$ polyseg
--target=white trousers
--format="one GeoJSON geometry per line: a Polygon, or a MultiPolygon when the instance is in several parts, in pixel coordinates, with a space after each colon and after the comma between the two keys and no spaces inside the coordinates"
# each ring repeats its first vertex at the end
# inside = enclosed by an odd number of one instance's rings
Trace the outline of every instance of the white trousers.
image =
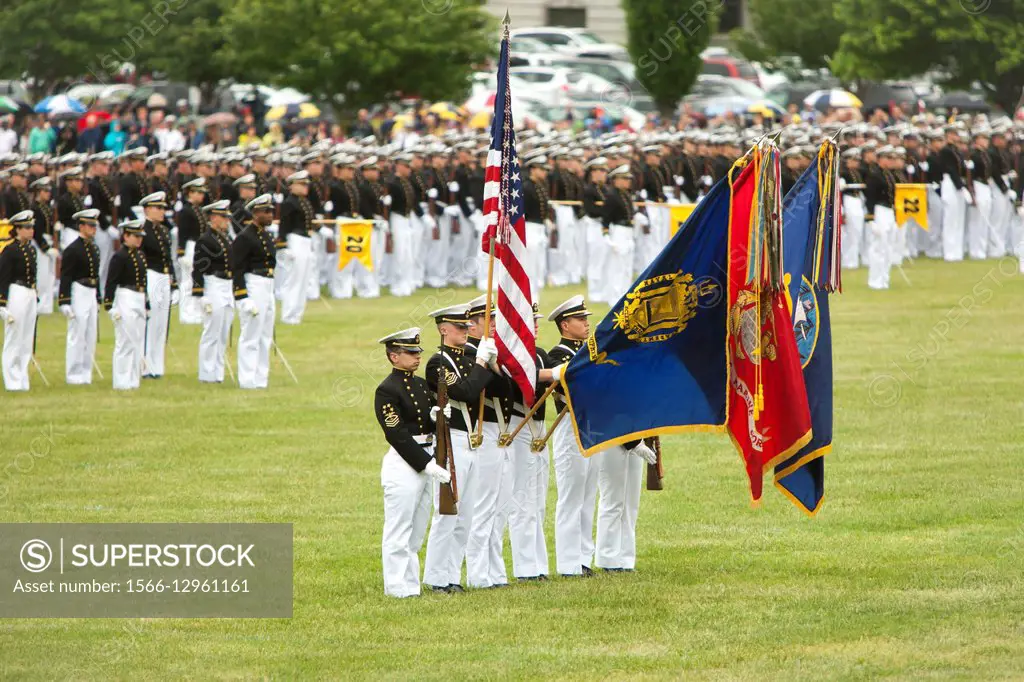
{"type": "Polygon", "coordinates": [[[1011,252],[1009,245],[1012,238],[1011,233],[1011,219],[1015,214],[1014,201],[998,188],[994,182],[990,181],[990,190],[992,199],[991,224],[988,235],[987,254],[989,258],[1001,258],[1011,252]]]}
{"type": "MultiPolygon", "coordinates": [[[[335,269],[332,273],[329,288],[331,297],[338,299],[348,299],[353,297],[353,292],[361,298],[377,298],[380,294],[376,273],[367,269],[359,260],[353,259],[345,266],[344,270],[339,271],[335,269]]],[[[371,253],[373,248],[373,243],[371,239],[371,253]]],[[[378,238],[375,233],[373,239],[378,238]]]]}
{"type": "Polygon", "coordinates": [[[975,198],[975,203],[967,208],[967,231],[968,251],[971,259],[986,259],[989,240],[989,233],[992,226],[992,193],[988,184],[975,181],[973,185],[975,198]]]}
{"type": "Polygon", "coordinates": [[[548,240],[545,225],[541,223],[526,222],[525,226],[526,242],[526,249],[524,269],[530,279],[532,302],[539,302],[539,291],[544,288],[547,274],[547,262],[548,240]]]}
{"type": "Polygon", "coordinates": [[[547,257],[548,271],[547,275],[548,283],[553,286],[564,286],[571,281],[571,268],[576,256],[574,252],[574,235],[576,231],[576,221],[572,206],[561,205],[555,207],[555,222],[558,234],[558,248],[549,248],[547,257]]]}
{"type": "Polygon", "coordinates": [[[476,210],[471,218],[474,228],[476,248],[470,251],[472,258],[467,258],[466,264],[467,270],[471,267],[475,259],[475,273],[474,273],[477,289],[485,292],[487,288],[489,253],[482,250],[482,239],[486,226],[486,222],[480,210],[476,210]]]}
{"type": "MultiPolygon", "coordinates": [[[[114,252],[115,239],[110,232],[111,228],[97,230],[94,237],[94,241],[99,251],[99,257],[100,261],[99,274],[100,291],[102,296],[106,281],[110,262],[114,252]]],[[[115,226],[112,234],[120,236],[115,226]]]]}
{"type": "Polygon", "coordinates": [[[239,387],[245,389],[262,389],[268,386],[270,359],[273,339],[276,303],[273,291],[273,279],[256,275],[250,273],[245,276],[248,297],[257,308],[257,314],[253,315],[239,309],[240,331],[237,354],[239,387]]]}
{"type": "Polygon", "coordinates": [[[118,287],[115,293],[112,309],[120,315],[120,320],[114,323],[115,341],[112,364],[112,374],[113,388],[117,390],[130,390],[139,388],[144,359],[144,346],[147,327],[146,321],[145,294],[118,287]]]}
{"type": "Polygon", "coordinates": [[[415,247],[416,239],[420,237],[420,231],[414,223],[412,218],[393,213],[390,218],[390,223],[393,247],[391,256],[390,289],[392,295],[402,297],[411,296],[417,288],[416,281],[415,247]]]}
{"type": "Polygon", "coordinates": [[[188,241],[185,245],[183,258],[178,259],[179,270],[181,274],[179,279],[182,295],[179,304],[179,322],[184,325],[198,325],[204,321],[199,298],[186,295],[191,286],[195,252],[195,241],[188,241]]]}
{"type": "MultiPolygon", "coordinates": [[[[384,456],[381,469],[381,484],[383,488],[384,508],[384,521],[382,543],[382,560],[385,595],[402,598],[420,594],[419,565],[418,553],[422,547],[431,513],[431,483],[427,474],[415,472],[392,447],[384,456]]],[[[432,451],[431,446],[426,446],[428,452],[432,451]]]]}
{"type": "Polygon", "coordinates": [[[922,245],[925,257],[938,259],[942,257],[942,241],[944,208],[940,194],[933,186],[929,186],[928,193],[928,211],[929,229],[923,237],[922,245]]]}
{"type": "Polygon", "coordinates": [[[425,257],[432,234],[424,220],[411,212],[409,218],[412,231],[411,252],[413,267],[413,276],[414,290],[425,285],[426,264],[425,257]]]}
{"type": "Polygon", "coordinates": [[[451,236],[446,275],[448,283],[458,287],[466,287],[473,285],[476,269],[477,252],[481,251],[480,244],[480,239],[476,237],[476,231],[473,217],[466,218],[460,211],[457,219],[459,232],[455,234],[455,222],[450,225],[451,236]]]}
{"type": "Polygon", "coordinates": [[[618,301],[629,289],[634,280],[633,273],[633,266],[635,246],[635,236],[633,228],[620,225],[611,225],[609,232],[611,239],[611,245],[606,254],[604,272],[606,284],[603,300],[614,306],[618,301]]]}
{"type": "Polygon", "coordinates": [[[597,464],[594,458],[586,458],[580,453],[570,421],[566,418],[556,427],[552,437],[552,447],[557,495],[555,514],[555,534],[556,570],[563,575],[580,575],[584,566],[591,567],[593,563],[594,547],[594,519],[597,490],[597,464]]]}
{"type": "Polygon", "coordinates": [[[199,343],[198,376],[200,382],[224,382],[226,356],[234,315],[234,304],[231,280],[206,275],[203,297],[188,297],[202,306],[208,304],[213,309],[208,313],[203,310],[203,328],[199,343]]]}
{"type": "Polygon", "coordinates": [[[469,450],[466,434],[458,431],[452,431],[452,441],[459,491],[458,514],[454,516],[441,516],[437,509],[438,485],[434,485],[435,508],[427,544],[424,577],[425,584],[441,587],[460,583],[462,558],[466,560],[467,585],[471,587],[491,587],[491,541],[497,517],[499,492],[501,487],[502,456],[496,443],[498,431],[496,424],[485,424],[483,429],[484,441],[476,450],[469,450]]]}
{"type": "Polygon", "coordinates": [[[37,295],[37,315],[51,315],[54,309],[55,277],[55,258],[51,258],[33,241],[37,255],[37,281],[36,285],[37,295]]]}
{"type": "Polygon", "coordinates": [[[451,219],[449,215],[443,213],[435,218],[438,226],[439,239],[434,239],[434,229],[424,227],[424,252],[420,258],[425,261],[425,285],[435,288],[441,288],[447,285],[451,240],[451,219]]]}
{"type": "Polygon", "coordinates": [[[600,458],[596,464],[598,469],[598,485],[600,493],[597,522],[596,565],[602,568],[634,569],[636,561],[636,530],[644,462],[638,457],[627,453],[623,447],[616,446],[594,456],[600,458]]]}
{"type": "Polygon", "coordinates": [[[282,289],[281,320],[283,324],[295,325],[300,324],[306,307],[308,282],[315,264],[310,237],[292,233],[287,236],[287,270],[282,289]]]}
{"type": "Polygon", "coordinates": [[[93,365],[97,341],[98,323],[98,305],[96,289],[73,283],[71,289],[71,308],[74,316],[68,320],[66,340],[66,382],[70,385],[87,385],[92,383],[93,365]]]}
{"type": "MultiPolygon", "coordinates": [[[[510,499],[501,507],[506,508],[513,565],[513,575],[518,578],[547,575],[549,568],[544,529],[545,509],[549,475],[548,453],[546,448],[540,453],[530,451],[533,438],[542,438],[545,427],[543,422],[532,421],[519,432],[508,450],[510,456],[509,467],[511,472],[510,499]]],[[[510,431],[515,429],[522,420],[518,417],[513,417],[510,422],[510,431]]]]}
{"type": "Polygon", "coordinates": [[[942,240],[944,260],[952,262],[964,260],[964,236],[966,215],[965,200],[948,175],[944,175],[941,185],[941,195],[943,206],[942,240]]]}
{"type": "Polygon", "coordinates": [[[147,270],[147,290],[150,306],[150,314],[146,324],[145,347],[145,374],[152,376],[162,377],[165,372],[165,358],[171,303],[171,279],[169,274],[160,273],[152,270],[147,270]]]}
{"type": "Polygon", "coordinates": [[[33,342],[37,312],[37,295],[34,289],[15,284],[11,284],[9,289],[7,307],[8,318],[13,318],[12,323],[4,319],[4,342],[2,356],[2,363],[4,384],[6,391],[29,391],[29,377],[28,368],[33,354],[33,342]]]}
{"type": "Polygon", "coordinates": [[[843,195],[842,256],[842,267],[848,269],[857,269],[861,263],[861,249],[864,239],[865,205],[863,196],[858,193],[843,195]]]}
{"type": "Polygon", "coordinates": [[[894,235],[896,228],[894,209],[878,205],[875,209],[874,220],[867,225],[871,233],[868,249],[868,287],[872,289],[888,289],[890,282],[890,272],[893,261],[894,235]]]}
{"type": "Polygon", "coordinates": [[[327,258],[326,245],[326,240],[323,235],[319,230],[315,230],[310,236],[311,250],[311,265],[309,269],[306,290],[306,296],[307,300],[317,300],[321,295],[321,280],[323,275],[325,277],[324,269],[327,258]]]}
{"type": "Polygon", "coordinates": [[[571,240],[573,244],[572,255],[569,265],[570,279],[571,283],[576,284],[582,282],[588,266],[588,256],[587,243],[588,237],[585,227],[585,218],[577,218],[574,222],[571,234],[571,240]]]}
{"type": "Polygon", "coordinates": [[[587,300],[593,302],[602,302],[606,293],[605,266],[608,249],[603,236],[602,225],[599,220],[588,217],[584,217],[582,221],[586,235],[587,263],[586,268],[587,290],[587,300]]]}

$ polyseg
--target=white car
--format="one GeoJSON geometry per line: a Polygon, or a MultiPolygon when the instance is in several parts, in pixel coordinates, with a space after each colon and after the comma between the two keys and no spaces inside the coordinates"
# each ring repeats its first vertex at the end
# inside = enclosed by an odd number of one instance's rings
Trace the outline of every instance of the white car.
{"type": "Polygon", "coordinates": [[[577,100],[591,100],[615,97],[624,87],[620,84],[616,84],[592,74],[561,68],[539,67],[516,67],[509,70],[510,82],[513,92],[550,106],[565,106],[577,100]]]}
{"type": "Polygon", "coordinates": [[[545,44],[552,50],[582,56],[605,58],[623,61],[630,61],[628,53],[625,48],[620,45],[606,42],[594,34],[582,28],[550,27],[533,27],[513,30],[509,33],[514,42],[515,38],[523,37],[533,39],[545,44]]]}

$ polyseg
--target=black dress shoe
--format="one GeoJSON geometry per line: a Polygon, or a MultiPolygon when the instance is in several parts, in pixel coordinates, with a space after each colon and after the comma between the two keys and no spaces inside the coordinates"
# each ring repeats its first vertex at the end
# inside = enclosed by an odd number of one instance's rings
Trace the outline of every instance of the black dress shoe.
{"type": "Polygon", "coordinates": [[[465,589],[459,584],[449,584],[445,590],[450,593],[464,593],[465,589]]]}
{"type": "Polygon", "coordinates": [[[548,576],[545,574],[540,574],[535,578],[539,581],[548,581],[548,576]]]}
{"type": "Polygon", "coordinates": [[[593,570],[589,567],[583,564],[582,569],[582,575],[585,577],[592,577],[594,574],[593,570]]]}
{"type": "Polygon", "coordinates": [[[607,568],[603,569],[605,573],[609,573],[609,572],[613,573],[626,572],[631,570],[632,569],[618,568],[607,568]]]}
{"type": "Polygon", "coordinates": [[[450,587],[445,586],[423,585],[429,591],[437,593],[451,593],[450,587]]]}
{"type": "Polygon", "coordinates": [[[547,580],[546,576],[537,575],[539,576],[516,577],[517,582],[532,581],[536,581],[547,580]]]}

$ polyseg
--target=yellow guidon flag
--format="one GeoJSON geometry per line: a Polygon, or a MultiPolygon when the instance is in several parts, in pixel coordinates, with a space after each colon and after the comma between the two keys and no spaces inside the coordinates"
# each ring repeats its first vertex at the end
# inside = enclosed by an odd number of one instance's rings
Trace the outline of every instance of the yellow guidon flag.
{"type": "Polygon", "coordinates": [[[670,206],[670,239],[675,236],[680,227],[685,223],[696,207],[696,204],[680,204],[670,206]]]}
{"type": "Polygon", "coordinates": [[[14,240],[12,227],[11,223],[5,219],[0,219],[0,253],[14,240]]]}
{"type": "Polygon", "coordinates": [[[362,264],[368,271],[373,272],[373,261],[371,253],[371,248],[373,225],[373,221],[359,220],[346,220],[338,219],[337,224],[339,232],[338,257],[338,271],[343,271],[351,261],[355,260],[362,264]]]}
{"type": "Polygon", "coordinates": [[[924,230],[929,230],[928,217],[928,200],[926,184],[896,184],[894,196],[896,224],[901,227],[911,218],[914,222],[924,230]]]}

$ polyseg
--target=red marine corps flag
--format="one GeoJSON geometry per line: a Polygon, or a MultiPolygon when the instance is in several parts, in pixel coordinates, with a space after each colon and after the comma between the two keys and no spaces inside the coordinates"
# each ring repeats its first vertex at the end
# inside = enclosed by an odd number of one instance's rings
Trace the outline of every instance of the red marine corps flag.
{"type": "Polygon", "coordinates": [[[777,150],[770,146],[763,149],[756,147],[730,170],[731,203],[729,225],[729,254],[727,347],[728,359],[728,430],[744,460],[754,502],[761,498],[763,474],[801,449],[811,438],[811,420],[799,353],[785,296],[782,250],[782,214],[777,150]]]}
{"type": "MultiPolygon", "coordinates": [[[[497,281],[497,300],[494,338],[498,353],[498,364],[515,381],[529,405],[534,395],[537,369],[531,290],[529,278],[523,266],[526,250],[525,222],[521,172],[516,153],[508,74],[509,60],[509,20],[506,14],[498,64],[497,88],[485,177],[483,212],[487,225],[483,238],[482,249],[490,254],[488,281],[488,304],[491,299],[492,284],[495,274],[497,281]]],[[[488,333],[490,304],[484,331],[488,333]]]]}

